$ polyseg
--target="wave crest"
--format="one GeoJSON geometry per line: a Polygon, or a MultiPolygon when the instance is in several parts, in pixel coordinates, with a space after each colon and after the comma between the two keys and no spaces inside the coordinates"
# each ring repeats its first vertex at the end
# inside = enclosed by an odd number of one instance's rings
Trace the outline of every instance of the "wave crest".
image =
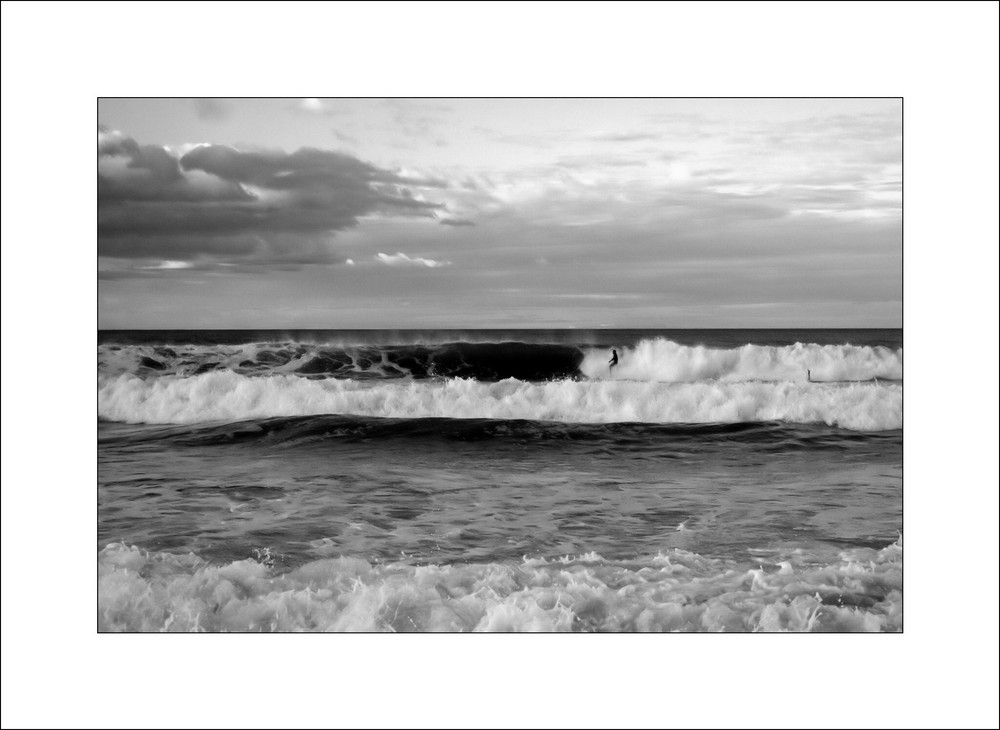
{"type": "Polygon", "coordinates": [[[586,423],[633,422],[660,423],[723,423],[781,421],[806,424],[819,423],[867,432],[902,428],[902,387],[898,385],[779,383],[665,383],[567,380],[531,384],[511,379],[493,383],[471,380],[368,382],[329,379],[311,380],[295,376],[248,377],[229,371],[216,371],[192,377],[165,376],[146,379],[127,374],[99,379],[98,416],[104,419],[131,423],[182,424],[328,414],[343,414],[392,418],[461,418],[516,419],[586,423]]]}
{"type": "Polygon", "coordinates": [[[633,347],[619,348],[620,362],[611,372],[608,366],[610,349],[580,348],[570,345],[513,342],[479,343],[456,342],[437,345],[367,345],[347,346],[298,343],[254,343],[239,345],[101,345],[98,349],[99,372],[106,375],[129,373],[149,377],[161,375],[197,375],[216,370],[229,370],[245,375],[296,374],[308,377],[363,380],[418,379],[442,377],[497,381],[509,378],[536,381],[584,377],[654,382],[737,381],[755,380],[796,382],[806,380],[808,370],[816,381],[902,380],[902,351],[879,346],[797,344],[789,346],[748,345],[731,349],[681,345],[664,338],[642,340],[633,347]]]}
{"type": "Polygon", "coordinates": [[[773,346],[747,345],[732,349],[722,349],[680,345],[665,338],[640,341],[634,348],[619,348],[619,363],[609,372],[609,350],[587,350],[579,370],[588,377],[669,382],[692,382],[706,380],[721,380],[727,382],[754,380],[785,381],[802,381],[807,379],[807,371],[811,371],[813,381],[864,381],[873,379],[902,380],[902,351],[879,346],[798,344],[778,347],[773,346]]]}

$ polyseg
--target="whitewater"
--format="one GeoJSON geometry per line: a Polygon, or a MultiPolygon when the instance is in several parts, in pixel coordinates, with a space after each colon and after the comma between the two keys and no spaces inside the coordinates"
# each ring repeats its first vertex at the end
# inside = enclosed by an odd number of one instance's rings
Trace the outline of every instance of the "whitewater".
{"type": "Polygon", "coordinates": [[[184,378],[168,377],[146,380],[126,374],[104,380],[98,390],[99,417],[128,423],[187,424],[334,413],[393,418],[467,418],[522,419],[584,423],[630,422],[671,423],[751,422],[777,420],[799,423],[825,423],[855,430],[878,431],[902,427],[902,387],[894,384],[819,384],[750,382],[689,383],[599,382],[561,381],[542,383],[526,383],[512,379],[494,383],[460,379],[438,383],[370,384],[336,380],[314,381],[286,375],[253,378],[226,371],[184,378]]]}

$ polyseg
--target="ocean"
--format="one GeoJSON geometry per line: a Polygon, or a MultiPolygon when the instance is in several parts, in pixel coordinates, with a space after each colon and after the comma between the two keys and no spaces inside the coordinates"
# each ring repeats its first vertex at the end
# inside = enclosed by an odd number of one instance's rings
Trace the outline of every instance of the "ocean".
{"type": "Polygon", "coordinates": [[[821,632],[902,630],[902,330],[568,330],[104,331],[98,332],[98,631],[578,631],[821,632]]]}

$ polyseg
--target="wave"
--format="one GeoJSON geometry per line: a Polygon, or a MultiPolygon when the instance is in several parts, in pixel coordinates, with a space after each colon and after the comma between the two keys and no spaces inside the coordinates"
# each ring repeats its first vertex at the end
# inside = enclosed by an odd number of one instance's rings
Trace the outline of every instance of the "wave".
{"type": "Polygon", "coordinates": [[[129,373],[149,377],[160,375],[197,375],[220,369],[250,375],[294,373],[306,377],[362,380],[421,379],[438,377],[465,378],[493,382],[513,378],[529,382],[571,378],[600,378],[654,382],[736,381],[804,381],[811,370],[813,380],[828,381],[902,380],[902,351],[876,346],[798,344],[790,346],[749,345],[728,349],[681,345],[665,338],[642,340],[632,347],[619,348],[620,363],[612,370],[608,368],[610,349],[520,342],[473,343],[457,342],[435,345],[320,345],[294,342],[233,345],[99,345],[98,354],[99,372],[110,375],[129,373]]]}
{"type": "Polygon", "coordinates": [[[306,376],[360,379],[377,379],[455,377],[492,381],[514,378],[525,380],[545,380],[580,376],[578,368],[584,354],[574,346],[514,342],[492,343],[450,343],[438,345],[407,345],[379,346],[373,345],[335,346],[288,342],[284,343],[253,343],[235,346],[199,345],[169,346],[151,345],[125,346],[105,345],[99,346],[99,369],[105,373],[166,374],[195,375],[218,369],[227,369],[246,374],[295,373],[306,376]]]}
{"type": "Polygon", "coordinates": [[[865,381],[877,378],[887,380],[902,380],[902,351],[879,346],[798,344],[778,347],[747,344],[739,348],[725,349],[680,345],[664,338],[640,341],[635,347],[619,350],[620,361],[610,372],[606,350],[588,350],[579,368],[585,376],[667,382],[691,382],[709,380],[732,382],[751,380],[786,381],[805,381],[809,370],[814,381],[865,381]]]}
{"type": "Polygon", "coordinates": [[[690,424],[611,423],[589,424],[515,420],[424,418],[402,419],[333,415],[287,417],[241,421],[235,423],[107,428],[99,429],[99,443],[107,445],[130,445],[156,442],[186,446],[243,445],[256,448],[261,445],[292,449],[302,446],[318,446],[325,449],[331,441],[346,443],[421,441],[436,444],[443,440],[457,442],[530,442],[534,448],[550,445],[564,453],[576,446],[590,454],[606,446],[613,449],[615,454],[649,452],[664,457],[741,444],[766,452],[817,451],[845,451],[859,446],[870,447],[874,440],[893,442],[899,439],[898,432],[860,433],[815,426],[789,425],[777,422],[690,424]]]}
{"type": "Polygon", "coordinates": [[[902,539],[881,550],[861,548],[836,553],[801,550],[767,556],[750,567],[677,549],[629,561],[607,560],[595,553],[552,560],[540,558],[479,564],[415,565],[405,561],[375,565],[354,557],[315,560],[285,573],[274,569],[268,550],[257,550],[258,558],[216,566],[191,553],[184,555],[147,551],[120,543],[110,544],[99,553],[98,624],[100,631],[736,631],[899,631],[902,627],[902,539]]]}
{"type": "Polygon", "coordinates": [[[466,379],[450,379],[438,381],[368,382],[332,379],[312,380],[292,375],[250,377],[226,370],[191,377],[167,376],[143,378],[128,374],[99,377],[98,416],[106,420],[130,423],[187,424],[329,414],[345,414],[391,418],[451,418],[550,421],[577,423],[639,422],[648,423],[730,423],[780,421],[803,424],[820,423],[860,431],[892,430],[902,428],[902,385],[786,383],[670,383],[567,380],[533,383],[510,379],[492,383],[466,379]]]}

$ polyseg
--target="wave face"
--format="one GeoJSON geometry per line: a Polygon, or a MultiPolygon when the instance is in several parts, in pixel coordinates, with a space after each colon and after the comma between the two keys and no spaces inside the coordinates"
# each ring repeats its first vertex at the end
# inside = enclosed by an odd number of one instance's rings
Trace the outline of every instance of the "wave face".
{"type": "Polygon", "coordinates": [[[414,565],[406,562],[374,563],[351,557],[314,560],[285,573],[274,569],[265,550],[254,559],[214,565],[193,554],[149,552],[120,543],[109,544],[99,555],[99,631],[489,631],[899,631],[902,626],[902,540],[883,549],[856,548],[833,554],[816,554],[801,550],[761,559],[753,567],[680,550],[624,561],[607,560],[595,553],[559,559],[536,558],[513,562],[414,565]]]}
{"type": "Polygon", "coordinates": [[[254,343],[232,346],[103,345],[99,347],[99,369],[108,374],[130,373],[139,375],[168,374],[189,376],[217,370],[227,370],[248,375],[259,375],[291,373],[308,377],[362,380],[415,379],[442,377],[496,381],[511,378],[523,380],[549,380],[580,376],[579,366],[585,356],[578,348],[566,345],[514,342],[492,343],[452,343],[436,345],[370,345],[336,346],[289,342],[285,343],[254,343]]]}
{"type": "Polygon", "coordinates": [[[246,375],[293,374],[307,377],[364,380],[446,378],[462,378],[493,382],[511,378],[527,381],[570,379],[622,379],[648,382],[745,381],[806,381],[808,369],[816,381],[902,380],[902,351],[880,346],[797,344],[789,346],[746,345],[730,349],[683,345],[661,338],[639,340],[634,346],[617,348],[621,361],[609,371],[610,349],[562,344],[512,342],[421,345],[334,345],[299,343],[251,343],[235,345],[99,345],[98,368],[103,374],[168,375],[192,376],[222,369],[246,375]]]}
{"type": "Polygon", "coordinates": [[[103,344],[98,347],[100,418],[130,423],[183,424],[325,414],[340,414],[389,418],[479,418],[587,423],[632,422],[659,423],[732,423],[776,420],[802,424],[819,423],[855,430],[876,431],[902,427],[902,350],[879,345],[828,344],[756,345],[722,348],[686,345],[656,337],[640,339],[619,349],[619,365],[608,368],[608,349],[564,343],[524,342],[471,342],[393,345],[324,344],[291,342],[215,344],[103,344]]]}
{"type": "Polygon", "coordinates": [[[99,384],[98,415],[106,420],[150,424],[185,424],[327,414],[345,414],[391,418],[459,418],[518,419],[586,423],[633,422],[660,423],[693,423],[779,421],[826,424],[855,430],[876,431],[902,428],[902,389],[901,385],[777,383],[662,383],[568,380],[534,383],[511,379],[494,383],[455,378],[441,382],[363,383],[333,379],[312,380],[290,375],[250,377],[226,370],[189,377],[169,376],[147,379],[125,374],[104,378],[99,384]]]}

